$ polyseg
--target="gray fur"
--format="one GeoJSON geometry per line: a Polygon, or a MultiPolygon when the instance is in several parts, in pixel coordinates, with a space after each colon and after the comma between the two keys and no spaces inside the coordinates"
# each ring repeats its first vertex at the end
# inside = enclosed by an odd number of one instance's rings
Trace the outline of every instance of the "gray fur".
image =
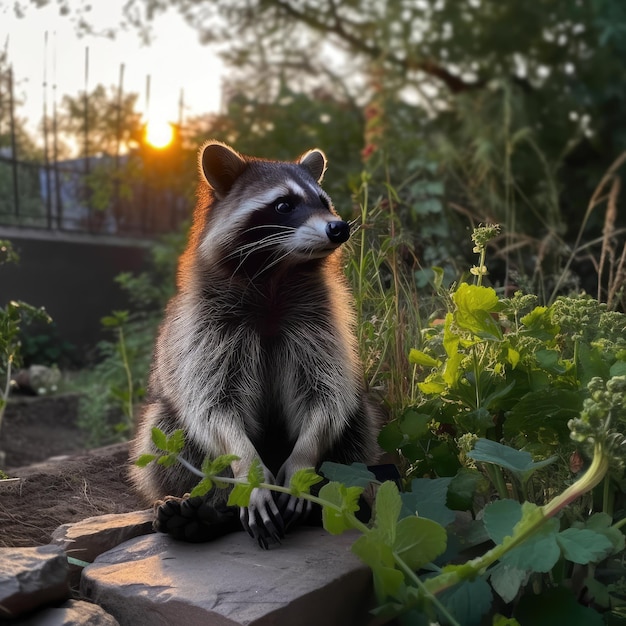
{"type": "MultiPolygon", "coordinates": [[[[266,480],[287,485],[293,473],[302,468],[319,466],[324,460],[374,463],[378,453],[376,438],[381,416],[366,396],[353,328],[354,321],[350,295],[341,268],[339,244],[332,244],[325,234],[326,223],[339,220],[318,182],[324,175],[327,160],[320,150],[310,151],[295,163],[269,162],[242,156],[223,144],[208,142],[200,152],[201,191],[188,248],[181,259],[177,294],[168,305],[157,341],[146,402],[132,446],[131,459],[154,450],[150,430],[156,426],[169,434],[182,427],[188,440],[183,455],[198,467],[207,455],[236,454],[241,460],[232,464],[232,474],[245,477],[252,461],[260,456],[266,480]],[[264,211],[280,219],[272,203],[281,196],[299,197],[298,211],[283,219],[300,220],[296,226],[245,226],[264,211]]],[[[145,469],[131,468],[132,481],[147,501],[188,493],[199,480],[181,466],[165,469],[153,463],[145,469]]],[[[258,514],[263,521],[276,508],[269,493],[255,489],[247,515],[258,514]]],[[[216,489],[215,498],[226,498],[226,492],[216,489]]]]}

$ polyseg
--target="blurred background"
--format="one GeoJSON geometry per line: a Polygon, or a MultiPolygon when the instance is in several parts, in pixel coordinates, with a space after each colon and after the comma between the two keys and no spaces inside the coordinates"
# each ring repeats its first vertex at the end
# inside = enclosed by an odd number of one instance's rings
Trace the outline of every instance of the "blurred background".
{"type": "MultiPolygon", "coordinates": [[[[103,420],[116,402],[127,409],[140,400],[154,334],[163,306],[171,294],[176,265],[195,200],[197,149],[208,137],[226,141],[245,154],[288,160],[317,145],[328,154],[329,168],[325,184],[341,216],[361,222],[367,245],[382,252],[372,269],[384,285],[396,284],[400,272],[411,296],[399,303],[425,320],[437,314],[432,289],[461,279],[473,261],[471,231],[477,224],[500,223],[500,234],[489,243],[489,282],[506,296],[521,288],[548,304],[559,294],[584,290],[614,309],[624,310],[624,198],[620,191],[626,148],[626,4],[621,0],[566,1],[484,0],[139,0],[89,4],[80,0],[22,0],[0,3],[0,234],[20,260],[0,266],[0,306],[19,299],[47,309],[54,322],[22,322],[19,338],[23,367],[39,364],[75,373],[74,382],[92,398],[82,417],[94,441],[105,442],[129,432],[129,422],[113,431],[103,420]],[[133,372],[130,398],[127,374],[133,372]]],[[[397,354],[419,345],[419,331],[398,321],[397,354]]],[[[375,349],[365,360],[378,372],[375,349]]],[[[375,319],[371,310],[360,319],[375,319]]]]}

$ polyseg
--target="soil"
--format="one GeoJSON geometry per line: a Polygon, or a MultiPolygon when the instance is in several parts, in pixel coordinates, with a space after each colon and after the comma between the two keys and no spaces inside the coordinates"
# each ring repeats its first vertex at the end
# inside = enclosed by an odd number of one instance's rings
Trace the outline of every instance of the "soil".
{"type": "Polygon", "coordinates": [[[0,435],[0,449],[6,454],[3,469],[8,476],[19,480],[0,480],[0,547],[36,546],[49,543],[52,532],[61,524],[79,521],[88,517],[111,513],[119,513],[142,509],[145,505],[132,490],[127,478],[128,456],[128,443],[122,443],[92,450],[85,448],[86,435],[76,424],[78,397],[69,394],[44,398],[22,398],[11,402],[7,408],[0,435]]]}

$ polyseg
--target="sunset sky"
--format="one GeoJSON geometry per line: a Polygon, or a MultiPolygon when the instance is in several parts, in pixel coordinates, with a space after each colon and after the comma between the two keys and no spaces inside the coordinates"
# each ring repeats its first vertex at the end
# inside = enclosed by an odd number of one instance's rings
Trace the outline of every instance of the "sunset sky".
{"type": "MultiPolygon", "coordinates": [[[[8,45],[9,59],[13,65],[16,84],[16,96],[25,102],[17,111],[18,116],[27,120],[29,130],[36,133],[42,117],[43,97],[44,58],[47,57],[48,95],[48,111],[52,110],[52,84],[56,82],[57,101],[65,94],[75,95],[84,89],[85,48],[89,46],[89,91],[99,84],[118,85],[121,62],[125,64],[124,91],[139,93],[138,109],[146,115],[146,76],[150,75],[150,105],[149,115],[151,119],[177,121],[180,90],[184,89],[185,115],[199,114],[218,110],[220,101],[221,65],[213,51],[199,43],[197,35],[176,12],[171,11],[155,20],[153,41],[147,47],[135,31],[118,31],[115,40],[100,36],[78,37],[70,19],[60,16],[55,2],[42,9],[28,7],[24,18],[15,18],[11,0],[0,0],[0,46],[8,45]],[[46,56],[44,40],[48,30],[48,51],[46,56]],[[56,51],[56,73],[53,60],[56,51]]],[[[89,20],[99,31],[119,25],[123,0],[96,1],[89,20]]]]}

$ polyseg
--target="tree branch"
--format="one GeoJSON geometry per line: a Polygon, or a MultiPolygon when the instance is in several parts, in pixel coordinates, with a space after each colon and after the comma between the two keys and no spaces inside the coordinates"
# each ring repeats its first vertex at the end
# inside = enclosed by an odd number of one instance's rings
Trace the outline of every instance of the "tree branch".
{"type": "Polygon", "coordinates": [[[296,9],[288,0],[274,0],[276,7],[286,15],[306,25],[315,31],[326,34],[331,33],[349,44],[352,49],[365,55],[374,60],[384,59],[404,72],[413,71],[420,71],[436,78],[446,85],[450,92],[454,94],[484,87],[485,81],[467,82],[451,73],[436,61],[432,59],[424,59],[420,60],[400,57],[396,54],[384,50],[379,46],[367,43],[356,34],[347,31],[344,25],[345,21],[338,15],[336,6],[333,0],[329,2],[334,23],[330,24],[322,21],[313,15],[296,9]]]}

